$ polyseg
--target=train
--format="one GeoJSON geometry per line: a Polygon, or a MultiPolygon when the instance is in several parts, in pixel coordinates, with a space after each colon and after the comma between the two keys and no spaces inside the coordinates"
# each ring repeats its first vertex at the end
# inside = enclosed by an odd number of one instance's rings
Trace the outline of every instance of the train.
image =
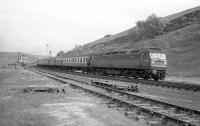
{"type": "Polygon", "coordinates": [[[136,79],[141,78],[146,80],[151,79],[155,80],[156,81],[160,80],[164,80],[165,76],[166,76],[167,64],[167,59],[165,51],[162,50],[158,48],[144,48],[142,49],[138,49],[127,51],[116,51],[105,53],[96,53],[85,55],[81,55],[62,57],[52,57],[38,60],[36,64],[37,64],[38,67],[46,67],[50,68],[66,70],[67,71],[76,72],[89,73],[101,75],[124,76],[129,78],[132,77],[136,79]]]}

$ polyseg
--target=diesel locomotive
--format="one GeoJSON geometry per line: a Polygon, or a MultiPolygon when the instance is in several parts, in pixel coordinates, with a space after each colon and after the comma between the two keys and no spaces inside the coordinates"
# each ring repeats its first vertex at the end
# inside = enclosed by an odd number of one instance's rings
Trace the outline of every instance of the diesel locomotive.
{"type": "Polygon", "coordinates": [[[68,71],[75,71],[84,72],[102,75],[106,75],[121,76],[139,78],[143,78],[147,80],[150,79],[154,79],[155,81],[162,80],[165,78],[167,66],[167,60],[165,52],[158,48],[150,48],[146,49],[142,49],[127,51],[117,51],[106,53],[102,53],[86,55],[82,55],[66,57],[58,58],[59,57],[42,59],[37,61],[37,65],[41,67],[59,68],[68,71]]]}

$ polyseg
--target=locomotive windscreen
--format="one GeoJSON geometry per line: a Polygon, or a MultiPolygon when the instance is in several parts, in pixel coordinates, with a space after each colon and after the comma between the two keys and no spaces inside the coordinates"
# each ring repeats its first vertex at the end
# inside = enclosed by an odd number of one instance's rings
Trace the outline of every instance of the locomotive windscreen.
{"type": "Polygon", "coordinates": [[[150,53],[151,62],[151,66],[158,67],[166,67],[167,65],[166,54],[160,53],[150,53]]]}

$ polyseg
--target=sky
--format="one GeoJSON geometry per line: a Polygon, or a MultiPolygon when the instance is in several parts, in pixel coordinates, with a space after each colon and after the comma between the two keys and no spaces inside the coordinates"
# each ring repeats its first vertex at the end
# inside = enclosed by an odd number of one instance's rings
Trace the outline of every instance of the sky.
{"type": "Polygon", "coordinates": [[[153,13],[160,17],[162,17],[195,7],[200,5],[200,0],[128,0],[0,0],[0,51],[13,52],[25,52],[33,54],[42,55],[48,55],[48,51],[51,50],[53,55],[56,55],[59,51],[63,50],[65,52],[71,50],[76,45],[83,45],[90,42],[94,41],[102,37],[107,34],[111,34],[112,35],[123,31],[135,26],[135,23],[140,20],[144,20],[153,13]],[[49,45],[47,48],[47,44],[49,45]]]}

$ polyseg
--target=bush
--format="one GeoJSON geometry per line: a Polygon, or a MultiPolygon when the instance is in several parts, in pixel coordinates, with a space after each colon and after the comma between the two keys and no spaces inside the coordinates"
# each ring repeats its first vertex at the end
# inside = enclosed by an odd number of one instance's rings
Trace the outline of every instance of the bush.
{"type": "Polygon", "coordinates": [[[136,24],[139,30],[138,29],[141,38],[144,39],[151,39],[158,35],[160,35],[164,33],[163,30],[164,32],[164,26],[160,19],[161,18],[159,18],[154,14],[152,14],[152,15],[148,17],[145,21],[138,21],[136,24]]]}
{"type": "Polygon", "coordinates": [[[104,38],[109,37],[112,35],[108,34],[104,36],[104,38]]]}

